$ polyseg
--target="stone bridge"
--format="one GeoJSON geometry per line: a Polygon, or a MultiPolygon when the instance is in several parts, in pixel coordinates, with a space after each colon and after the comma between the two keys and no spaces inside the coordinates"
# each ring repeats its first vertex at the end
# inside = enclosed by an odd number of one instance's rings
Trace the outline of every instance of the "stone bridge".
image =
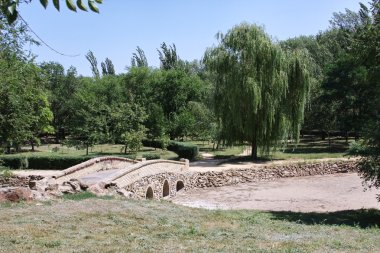
{"type": "Polygon", "coordinates": [[[141,198],[156,199],[173,196],[180,190],[189,187],[189,180],[190,176],[189,167],[189,161],[185,159],[179,161],[161,160],[139,161],[117,157],[102,157],[95,158],[62,171],[55,173],[52,177],[47,180],[45,178],[46,185],[46,189],[65,193],[75,191],[86,189],[95,193],[100,194],[111,191],[115,191],[126,196],[141,199],[141,198]]]}
{"type": "MultiPolygon", "coordinates": [[[[99,195],[110,195],[118,193],[128,198],[145,199],[157,199],[175,196],[178,191],[194,188],[218,187],[243,183],[266,181],[271,181],[279,178],[320,175],[353,172],[357,171],[356,166],[356,160],[349,159],[325,161],[293,162],[285,164],[256,166],[241,169],[237,168],[216,171],[217,167],[213,167],[205,171],[198,171],[193,167],[189,168],[189,161],[184,159],[179,161],[161,160],[139,161],[111,156],[95,158],[62,171],[56,172],[52,175],[47,177],[32,175],[25,177],[0,178],[0,201],[2,192],[1,188],[5,186],[12,188],[22,188],[27,190],[29,195],[23,199],[47,199],[51,196],[59,196],[66,193],[73,193],[86,190],[99,195]]],[[[12,190],[3,188],[3,195],[12,190]]]]}

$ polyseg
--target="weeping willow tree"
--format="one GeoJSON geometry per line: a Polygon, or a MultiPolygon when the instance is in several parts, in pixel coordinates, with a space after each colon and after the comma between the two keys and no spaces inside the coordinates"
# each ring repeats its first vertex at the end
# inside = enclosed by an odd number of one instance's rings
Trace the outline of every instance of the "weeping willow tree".
{"type": "Polygon", "coordinates": [[[263,153],[269,154],[272,147],[276,147],[284,140],[290,137],[298,141],[300,128],[303,118],[304,108],[309,88],[309,75],[306,67],[307,53],[300,51],[284,51],[272,41],[262,28],[255,25],[241,24],[228,31],[226,35],[218,34],[219,45],[207,50],[205,56],[205,63],[209,70],[215,74],[215,113],[220,124],[222,138],[228,143],[247,142],[251,143],[252,149],[252,158],[257,159],[258,148],[263,153]]]}

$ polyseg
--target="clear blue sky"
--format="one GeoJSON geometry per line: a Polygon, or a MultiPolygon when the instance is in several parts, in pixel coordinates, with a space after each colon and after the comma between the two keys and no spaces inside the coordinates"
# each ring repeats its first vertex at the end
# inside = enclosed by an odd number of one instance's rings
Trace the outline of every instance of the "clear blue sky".
{"type": "Polygon", "coordinates": [[[53,48],[66,54],[80,54],[80,56],[72,58],[59,55],[49,50],[46,46],[32,47],[32,52],[37,55],[36,62],[49,61],[56,61],[64,65],[66,69],[71,65],[76,67],[79,74],[91,76],[90,66],[84,55],[91,49],[97,58],[99,63],[107,57],[112,60],[118,73],[125,72],[125,67],[130,65],[130,58],[138,45],[143,49],[151,66],[159,66],[157,50],[162,42],[175,43],[180,58],[186,60],[201,59],[206,48],[216,44],[215,34],[220,31],[225,33],[234,26],[244,21],[263,25],[271,36],[280,40],[303,35],[312,35],[327,29],[333,12],[342,12],[347,8],[353,10],[359,10],[359,0],[227,0],[104,0],[100,6],[100,14],[79,11],[75,13],[67,10],[66,6],[62,6],[60,14],[54,9],[51,0],[47,10],[43,9],[38,0],[34,0],[32,4],[20,6],[20,13],[35,32],[53,48]]]}

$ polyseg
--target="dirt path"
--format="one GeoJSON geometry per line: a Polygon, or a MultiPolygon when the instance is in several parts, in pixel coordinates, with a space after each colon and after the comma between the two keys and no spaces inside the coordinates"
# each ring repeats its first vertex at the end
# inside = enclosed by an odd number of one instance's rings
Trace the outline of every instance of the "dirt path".
{"type": "Polygon", "coordinates": [[[173,200],[174,203],[188,206],[212,209],[249,209],[279,211],[310,212],[327,212],[366,208],[375,208],[380,209],[380,204],[376,199],[376,194],[380,194],[380,190],[364,191],[359,176],[351,173],[352,174],[341,174],[318,176],[293,178],[279,179],[275,181],[242,184],[215,188],[196,189],[185,192],[180,192],[173,200]]]}

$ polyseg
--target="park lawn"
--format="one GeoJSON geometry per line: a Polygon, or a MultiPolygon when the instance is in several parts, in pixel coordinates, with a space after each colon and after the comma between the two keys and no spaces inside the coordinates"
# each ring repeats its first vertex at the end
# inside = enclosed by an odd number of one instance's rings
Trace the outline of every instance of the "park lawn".
{"type": "Polygon", "coordinates": [[[282,159],[286,160],[295,159],[304,159],[306,160],[311,159],[334,158],[341,158],[348,157],[348,151],[350,143],[354,141],[351,137],[347,144],[345,138],[337,137],[331,139],[330,145],[328,139],[322,140],[313,136],[306,136],[301,139],[299,143],[290,143],[285,146],[274,151],[270,156],[270,158],[275,159],[282,159]]]}
{"type": "MultiPolygon", "coordinates": [[[[261,154],[259,149],[259,155],[262,159],[267,160],[308,160],[328,158],[343,158],[348,157],[347,153],[350,145],[354,140],[350,138],[347,144],[345,138],[339,137],[332,137],[330,145],[328,139],[322,140],[321,138],[314,136],[304,136],[299,143],[289,143],[283,147],[275,148],[269,155],[261,154]]],[[[243,153],[249,154],[249,152],[243,152],[247,149],[251,149],[249,145],[237,145],[230,147],[224,147],[217,150],[212,150],[214,143],[198,141],[193,141],[192,143],[198,146],[200,151],[214,155],[215,159],[232,158],[236,158],[243,153]]],[[[246,157],[242,159],[250,159],[246,157]]]]}
{"type": "MultiPolygon", "coordinates": [[[[139,151],[137,153],[127,152],[127,154],[124,154],[124,146],[115,144],[103,144],[99,145],[95,145],[89,149],[89,156],[106,156],[110,155],[114,156],[124,156],[131,157],[142,158],[144,154],[156,154],[160,155],[161,159],[175,159],[179,156],[173,152],[167,150],[157,149],[149,147],[144,147],[139,151]]],[[[32,156],[86,156],[86,151],[83,149],[79,150],[73,147],[69,147],[58,144],[51,144],[47,145],[42,145],[35,148],[35,152],[31,152],[31,147],[23,147],[23,152],[14,154],[6,155],[9,156],[18,156],[22,155],[27,157],[32,156]]]]}
{"type": "Polygon", "coordinates": [[[314,213],[269,212],[242,210],[238,211],[204,210],[175,205],[166,201],[140,201],[92,198],[86,199],[78,198],[74,200],[56,200],[36,205],[36,202],[15,204],[7,203],[0,204],[0,252],[193,252],[380,252],[380,210],[345,211],[327,214],[314,213]]]}
{"type": "Polygon", "coordinates": [[[237,145],[233,146],[221,147],[218,149],[213,150],[213,144],[212,142],[200,141],[191,141],[189,142],[197,146],[198,146],[200,152],[211,154],[217,159],[220,158],[225,158],[237,156],[243,153],[246,147],[245,145],[237,145]]]}

